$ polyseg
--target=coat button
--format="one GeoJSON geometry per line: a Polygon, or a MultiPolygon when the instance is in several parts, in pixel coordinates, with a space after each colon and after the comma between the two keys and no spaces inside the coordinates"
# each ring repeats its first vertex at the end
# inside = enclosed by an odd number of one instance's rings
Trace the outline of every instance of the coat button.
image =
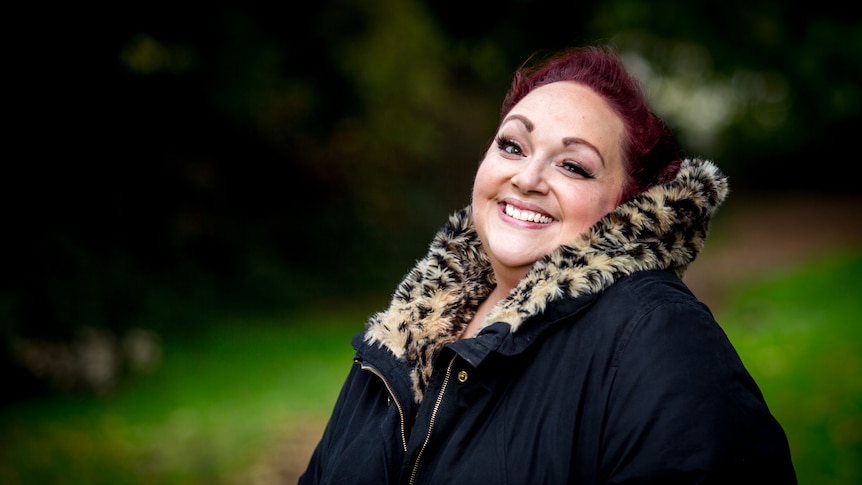
{"type": "Polygon", "coordinates": [[[468,378],[468,374],[465,370],[461,370],[457,375],[458,380],[462,383],[466,382],[468,378]]]}

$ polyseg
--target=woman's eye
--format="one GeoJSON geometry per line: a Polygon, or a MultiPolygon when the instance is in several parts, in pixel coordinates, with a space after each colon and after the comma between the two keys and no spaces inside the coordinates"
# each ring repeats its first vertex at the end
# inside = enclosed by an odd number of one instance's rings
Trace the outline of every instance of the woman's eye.
{"type": "Polygon", "coordinates": [[[513,155],[522,155],[523,153],[521,147],[517,143],[512,140],[502,137],[498,137],[496,142],[498,149],[508,154],[513,155]]]}
{"type": "Polygon", "coordinates": [[[591,172],[590,172],[577,162],[567,160],[561,164],[564,169],[572,173],[588,179],[594,178],[591,172]]]}

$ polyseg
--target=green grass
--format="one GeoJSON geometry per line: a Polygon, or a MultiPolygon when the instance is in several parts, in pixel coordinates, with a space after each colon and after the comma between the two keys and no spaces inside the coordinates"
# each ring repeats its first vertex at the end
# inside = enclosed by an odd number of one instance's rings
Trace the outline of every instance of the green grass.
{"type": "Polygon", "coordinates": [[[858,484],[862,478],[862,319],[862,252],[854,251],[835,255],[767,278],[737,290],[727,305],[717,317],[724,327],[746,365],[759,384],[771,409],[787,433],[800,484],[858,484]]]}
{"type": "MultiPolygon", "coordinates": [[[[0,411],[0,484],[39,484],[244,484],[264,482],[258,465],[265,461],[301,467],[307,457],[308,443],[317,439],[353,357],[349,341],[375,307],[343,310],[332,308],[298,314],[224,318],[207,325],[205,332],[166,341],[163,365],[154,373],[134,378],[113,395],[102,397],[67,397],[33,402],[0,411]],[[284,442],[302,434],[302,447],[284,447],[284,442]]],[[[770,407],[787,432],[801,484],[856,484],[862,479],[862,329],[862,251],[839,254],[739,287],[716,315],[762,389],[770,407]]]]}
{"type": "Polygon", "coordinates": [[[100,398],[64,398],[37,402],[4,410],[0,418],[0,482],[7,485],[68,483],[107,484],[189,484],[250,483],[244,477],[261,459],[278,451],[280,442],[296,430],[318,436],[353,359],[350,337],[360,331],[368,314],[360,310],[303,313],[298,315],[227,319],[214,323],[193,339],[166,342],[163,364],[153,375],[138,377],[114,395],[100,398]]]}

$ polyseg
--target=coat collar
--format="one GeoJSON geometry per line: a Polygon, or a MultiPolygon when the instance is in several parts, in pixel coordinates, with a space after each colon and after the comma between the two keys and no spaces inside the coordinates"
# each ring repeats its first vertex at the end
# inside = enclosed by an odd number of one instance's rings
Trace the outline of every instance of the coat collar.
{"type": "MultiPolygon", "coordinates": [[[[482,327],[502,321],[515,333],[529,317],[542,313],[552,301],[599,293],[623,276],[639,271],[662,269],[675,271],[681,277],[703,247],[711,217],[728,194],[727,179],[712,162],[694,159],[684,160],[674,181],[653,187],[605,216],[571,245],[562,246],[535,263],[517,287],[491,310],[482,323],[482,327]]],[[[416,401],[421,401],[430,376],[433,359],[442,347],[458,340],[458,336],[495,284],[491,267],[474,227],[471,211],[469,207],[455,213],[433,239],[428,252],[404,278],[395,292],[388,308],[369,319],[364,337],[366,344],[383,347],[409,367],[416,401]]]]}

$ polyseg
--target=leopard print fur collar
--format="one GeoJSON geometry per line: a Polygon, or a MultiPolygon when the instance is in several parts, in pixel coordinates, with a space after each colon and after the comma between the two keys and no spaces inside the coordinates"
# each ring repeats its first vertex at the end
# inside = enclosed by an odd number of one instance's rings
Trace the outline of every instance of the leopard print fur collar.
{"type": "MultiPolygon", "coordinates": [[[[483,327],[495,322],[506,322],[515,333],[529,317],[542,312],[548,303],[555,300],[600,292],[622,277],[633,272],[656,269],[672,269],[681,277],[703,248],[711,217],[729,193],[727,179],[711,161],[686,159],[674,181],[655,186],[611,212],[570,245],[562,246],[535,263],[516,288],[490,311],[482,323],[483,327]]],[[[457,340],[479,305],[495,286],[493,272],[473,225],[471,210],[467,207],[450,216],[448,223],[436,234],[427,253],[404,278],[397,288],[387,309],[373,315],[367,323],[365,342],[386,347],[396,358],[405,360],[411,371],[415,399],[420,402],[431,372],[432,360],[442,347],[457,340]]]]}

